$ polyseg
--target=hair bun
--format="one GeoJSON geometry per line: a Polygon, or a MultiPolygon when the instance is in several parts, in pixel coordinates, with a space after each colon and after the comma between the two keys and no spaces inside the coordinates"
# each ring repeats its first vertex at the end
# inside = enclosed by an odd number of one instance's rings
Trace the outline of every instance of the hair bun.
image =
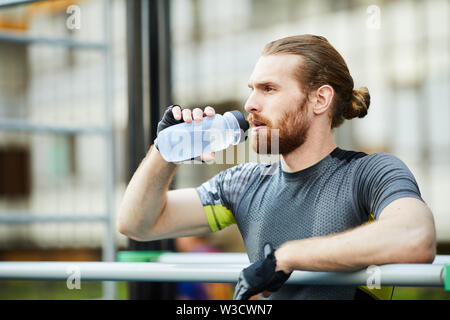
{"type": "Polygon", "coordinates": [[[347,119],[351,119],[357,117],[362,118],[367,115],[370,104],[370,95],[367,87],[361,87],[360,89],[352,91],[352,96],[350,105],[347,111],[344,116],[347,119]]]}

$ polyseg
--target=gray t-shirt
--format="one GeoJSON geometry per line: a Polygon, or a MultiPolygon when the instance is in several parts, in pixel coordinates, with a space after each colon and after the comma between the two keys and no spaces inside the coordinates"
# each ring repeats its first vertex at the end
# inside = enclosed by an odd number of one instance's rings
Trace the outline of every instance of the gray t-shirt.
{"type": "MultiPolygon", "coordinates": [[[[377,219],[382,211],[390,202],[403,197],[412,197],[422,200],[418,186],[413,175],[404,163],[394,156],[384,153],[366,154],[361,152],[347,151],[338,148],[314,165],[298,172],[283,172],[280,161],[274,164],[244,163],[223,171],[196,188],[208,218],[212,232],[219,230],[233,223],[237,223],[251,263],[263,258],[263,245],[270,242],[276,248],[287,241],[339,233],[360,225],[372,219],[377,219]]],[[[270,299],[353,299],[357,288],[345,286],[312,286],[284,285],[281,289],[271,295],[270,299]]]]}

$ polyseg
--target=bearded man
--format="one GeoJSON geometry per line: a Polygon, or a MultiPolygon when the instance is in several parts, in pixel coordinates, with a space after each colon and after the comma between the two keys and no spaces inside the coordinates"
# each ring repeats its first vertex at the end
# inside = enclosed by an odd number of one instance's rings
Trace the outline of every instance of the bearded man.
{"type": "MultiPolygon", "coordinates": [[[[276,40],[266,45],[248,83],[251,92],[245,106],[251,126],[250,146],[257,152],[273,153],[272,141],[276,140],[280,161],[274,164],[249,163],[239,164],[216,175],[196,188],[167,190],[179,164],[165,162],[157,148],[151,148],[127,187],[118,215],[118,230],[133,239],[145,241],[196,235],[217,231],[236,223],[243,238],[251,265],[242,271],[235,290],[235,299],[248,299],[257,293],[269,299],[355,299],[377,296],[382,292],[370,292],[361,287],[337,286],[292,285],[284,284],[293,270],[328,271],[354,271],[368,266],[395,263],[429,263],[433,261],[436,250],[435,228],[432,213],[422,198],[415,178],[405,164],[395,156],[385,153],[370,154],[339,149],[334,142],[332,131],[346,120],[367,115],[371,97],[366,87],[356,89],[344,59],[324,37],[312,35],[300,35],[276,40]],[[263,174],[272,165],[272,174],[263,174]]],[[[167,110],[159,124],[158,131],[180,122],[202,121],[204,116],[211,117],[216,113],[212,107],[189,109],[171,105],[167,110]]],[[[210,159],[211,155],[204,155],[202,159],[210,159]]]]}

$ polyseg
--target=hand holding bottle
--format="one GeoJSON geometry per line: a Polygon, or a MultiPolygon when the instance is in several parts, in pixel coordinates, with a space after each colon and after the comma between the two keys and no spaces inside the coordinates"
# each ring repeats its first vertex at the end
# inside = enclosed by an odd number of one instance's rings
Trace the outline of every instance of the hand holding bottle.
{"type": "MultiPolygon", "coordinates": [[[[199,108],[196,108],[191,111],[190,109],[183,109],[178,105],[170,105],[166,110],[161,120],[158,124],[157,129],[157,137],[161,131],[173,125],[179,124],[184,122],[189,123],[193,121],[197,122],[201,122],[205,116],[210,117],[214,117],[216,113],[215,112],[214,108],[209,106],[205,107],[204,111],[199,108]]],[[[212,152],[201,155],[200,158],[203,161],[209,161],[214,160],[215,154],[216,153],[212,152]]],[[[157,138],[154,143],[156,148],[159,152],[159,148],[157,144],[157,138]]]]}

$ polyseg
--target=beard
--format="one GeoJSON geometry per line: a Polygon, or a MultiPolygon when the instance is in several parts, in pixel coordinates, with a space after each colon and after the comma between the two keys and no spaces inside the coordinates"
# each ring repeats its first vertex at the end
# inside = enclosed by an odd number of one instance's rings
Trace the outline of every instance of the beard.
{"type": "Polygon", "coordinates": [[[296,149],[305,143],[310,126],[310,123],[307,118],[306,113],[306,102],[305,100],[298,110],[294,112],[285,111],[280,118],[277,124],[273,125],[269,119],[255,118],[251,114],[249,117],[249,121],[254,120],[260,121],[268,125],[256,131],[253,131],[250,143],[253,150],[258,154],[270,154],[274,155],[279,154],[283,155],[288,154],[296,149]]]}

